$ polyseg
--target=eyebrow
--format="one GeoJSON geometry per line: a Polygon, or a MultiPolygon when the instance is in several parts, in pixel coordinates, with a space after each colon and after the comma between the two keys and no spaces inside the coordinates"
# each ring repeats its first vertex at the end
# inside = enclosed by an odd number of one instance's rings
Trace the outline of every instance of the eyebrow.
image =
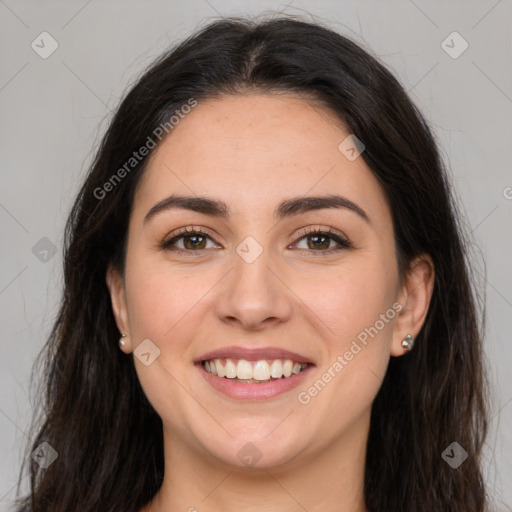
{"type": "MultiPolygon", "coordinates": [[[[307,212],[325,209],[346,209],[355,213],[371,226],[371,222],[366,212],[357,204],[345,197],[338,195],[327,195],[325,196],[304,196],[289,199],[282,201],[274,211],[274,217],[278,221],[307,212]]],[[[187,210],[227,220],[231,218],[231,214],[228,206],[223,201],[202,196],[186,196],[174,194],[164,199],[153,206],[146,214],[143,222],[146,223],[158,214],[168,210],[181,209],[187,210]]]]}

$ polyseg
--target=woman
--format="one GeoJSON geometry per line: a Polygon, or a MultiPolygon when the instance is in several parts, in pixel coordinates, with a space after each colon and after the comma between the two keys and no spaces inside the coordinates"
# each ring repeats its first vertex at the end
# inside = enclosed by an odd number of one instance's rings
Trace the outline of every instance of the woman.
{"type": "Polygon", "coordinates": [[[485,511],[486,499],[479,460],[487,426],[479,324],[464,239],[446,173],[428,125],[392,74],[354,42],[324,27],[287,16],[261,22],[235,18],[214,22],[159,59],[131,89],[115,114],[71,213],[67,227],[63,300],[46,349],[47,393],[39,429],[30,448],[31,495],[19,502],[19,511],[253,511],[485,511]]]}

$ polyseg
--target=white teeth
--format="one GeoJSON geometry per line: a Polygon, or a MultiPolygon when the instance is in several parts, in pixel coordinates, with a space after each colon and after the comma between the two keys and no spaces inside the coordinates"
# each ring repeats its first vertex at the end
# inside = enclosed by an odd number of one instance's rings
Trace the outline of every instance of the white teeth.
{"type": "Polygon", "coordinates": [[[253,366],[253,379],[261,381],[270,379],[270,369],[269,365],[267,361],[262,360],[256,362],[253,366]]]}
{"type": "Polygon", "coordinates": [[[226,375],[225,369],[222,365],[219,359],[215,359],[214,362],[217,371],[217,375],[220,377],[225,377],[226,375]]]}
{"type": "Polygon", "coordinates": [[[242,359],[238,361],[236,374],[239,379],[252,379],[253,373],[252,365],[247,361],[242,359]]]}
{"type": "Polygon", "coordinates": [[[283,374],[283,366],[280,360],[274,360],[270,367],[270,375],[274,378],[280,378],[283,374]]]}
{"type": "Polygon", "coordinates": [[[234,362],[230,359],[227,359],[225,367],[225,376],[228,378],[232,379],[237,377],[237,367],[234,362]]]}
{"type": "Polygon", "coordinates": [[[285,360],[284,364],[283,365],[283,375],[286,377],[290,377],[292,373],[293,362],[290,360],[285,360]]]}
{"type": "Polygon", "coordinates": [[[299,373],[307,367],[308,363],[298,363],[288,359],[284,360],[277,359],[270,362],[266,360],[262,360],[251,362],[243,359],[237,360],[226,358],[224,366],[220,359],[216,359],[204,362],[203,365],[206,371],[212,374],[220,377],[250,381],[250,380],[263,381],[268,381],[272,378],[277,379],[284,377],[286,378],[299,373]]]}
{"type": "Polygon", "coordinates": [[[293,366],[292,371],[293,374],[297,374],[300,373],[301,369],[301,365],[299,363],[295,363],[293,366]]]}

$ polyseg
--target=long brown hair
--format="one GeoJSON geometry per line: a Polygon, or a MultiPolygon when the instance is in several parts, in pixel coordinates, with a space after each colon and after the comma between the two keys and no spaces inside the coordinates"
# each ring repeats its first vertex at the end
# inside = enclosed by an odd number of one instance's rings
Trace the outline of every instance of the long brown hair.
{"type": "Polygon", "coordinates": [[[399,267],[403,277],[412,258],[426,251],[435,264],[435,284],[428,314],[413,351],[405,357],[392,358],[382,385],[373,403],[365,472],[365,496],[368,509],[374,512],[482,512],[487,501],[479,460],[487,429],[487,418],[482,357],[482,329],[478,317],[478,294],[470,278],[469,247],[442,160],[429,126],[397,80],[378,60],[351,40],[321,25],[286,16],[262,21],[236,18],[214,21],[158,59],[131,88],[113,117],[70,215],[65,233],[64,288],[60,309],[46,345],[40,355],[43,386],[40,410],[35,415],[30,453],[46,441],[59,455],[45,470],[28,454],[31,494],[18,500],[18,512],[112,511],[137,512],[159,491],[164,471],[162,422],[141,390],[132,359],[124,357],[117,347],[118,334],[104,277],[110,262],[123,271],[127,227],[135,189],[147,163],[147,156],[127,171],[102,198],[106,183],[171,115],[191,99],[199,101],[222,94],[238,94],[244,91],[290,91],[320,99],[366,146],[362,157],[385,190],[392,211],[399,267]],[[467,452],[468,458],[455,469],[441,455],[454,441],[467,452]]]}

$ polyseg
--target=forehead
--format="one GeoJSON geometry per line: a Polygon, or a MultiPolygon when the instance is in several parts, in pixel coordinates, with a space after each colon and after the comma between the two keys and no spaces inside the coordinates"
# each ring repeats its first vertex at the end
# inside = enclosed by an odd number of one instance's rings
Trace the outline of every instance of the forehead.
{"type": "Polygon", "coordinates": [[[291,95],[250,94],[237,96],[228,96],[202,101],[183,117],[152,154],[136,195],[135,210],[145,210],[172,193],[215,197],[229,204],[233,214],[246,215],[246,209],[265,215],[284,199],[290,197],[339,193],[363,205],[370,216],[378,218],[389,213],[385,195],[380,185],[362,158],[350,161],[340,152],[339,145],[351,134],[330,110],[320,104],[291,95]]]}

